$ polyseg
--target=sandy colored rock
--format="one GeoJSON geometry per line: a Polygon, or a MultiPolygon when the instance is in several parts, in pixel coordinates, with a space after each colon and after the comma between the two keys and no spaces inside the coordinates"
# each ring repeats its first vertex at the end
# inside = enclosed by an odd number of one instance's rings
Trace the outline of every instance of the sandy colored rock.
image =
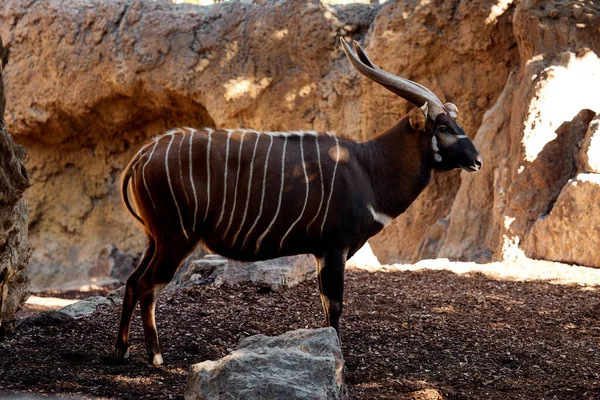
{"type": "Polygon", "coordinates": [[[580,146],[581,148],[579,155],[579,169],[585,172],[592,173],[600,173],[600,114],[597,114],[592,120],[589,125],[585,137],[580,146]]]}
{"type": "MultiPolygon", "coordinates": [[[[449,2],[433,3],[400,1],[388,2],[378,15],[366,40],[366,50],[374,62],[384,69],[417,81],[431,89],[441,100],[455,103],[459,110],[459,122],[471,138],[475,137],[485,111],[494,104],[505,84],[510,72],[519,61],[511,24],[514,7],[504,7],[494,12],[497,1],[478,0],[466,2],[449,2]]],[[[431,183],[407,211],[370,242],[374,252],[381,262],[387,263],[414,258],[430,226],[449,214],[462,179],[459,171],[435,175],[431,183]]],[[[360,83],[362,88],[360,120],[361,133],[365,139],[381,131],[407,112],[409,104],[377,85],[364,80],[360,83]]]]}
{"type": "Polygon", "coordinates": [[[416,254],[412,258],[416,260],[431,259],[436,257],[446,237],[449,223],[448,219],[442,218],[428,228],[424,235],[424,238],[419,247],[416,254]]]}
{"type": "MultiPolygon", "coordinates": [[[[429,85],[444,100],[454,101],[461,110],[461,123],[473,134],[486,108],[496,99],[514,62],[513,39],[510,34],[510,9],[481,29],[472,26],[488,16],[493,0],[481,0],[457,7],[421,6],[402,2],[379,5],[324,6],[316,2],[281,1],[246,4],[222,3],[207,8],[146,1],[49,1],[43,4],[12,0],[0,7],[0,28],[20,56],[14,61],[26,75],[9,77],[9,84],[24,95],[14,99],[8,121],[20,141],[31,149],[28,163],[34,185],[29,193],[31,237],[34,250],[31,267],[35,287],[62,286],[67,275],[72,283],[90,280],[89,271],[106,271],[102,253],[112,246],[137,258],[143,246],[142,235],[122,208],[117,188],[120,171],[144,140],[176,125],[242,127],[269,130],[305,129],[332,130],[357,139],[366,139],[387,128],[409,108],[406,103],[353,72],[335,40],[340,35],[366,41],[369,54],[386,69],[429,85]],[[475,84],[485,78],[486,86],[475,84]]],[[[429,224],[447,215],[459,184],[458,173],[438,177],[410,211],[371,243],[381,261],[412,256],[429,224]]]]}
{"type": "MultiPolygon", "coordinates": [[[[7,121],[20,143],[26,144],[30,152],[28,163],[33,185],[29,192],[31,240],[34,249],[30,267],[34,288],[73,286],[94,279],[97,272],[107,271],[106,249],[120,250],[138,258],[144,244],[141,231],[122,206],[118,188],[120,172],[140,146],[149,138],[175,126],[194,126],[247,127],[266,130],[306,129],[336,129],[342,108],[339,93],[354,97],[359,91],[345,73],[336,72],[334,79],[326,77],[343,57],[335,38],[342,33],[358,38],[363,37],[381,6],[355,5],[333,8],[314,2],[279,1],[248,4],[224,3],[208,7],[149,1],[69,1],[52,0],[42,3],[12,0],[0,4],[0,30],[15,51],[15,70],[7,78],[11,96],[7,121]]],[[[346,133],[356,135],[358,127],[346,133]]]]}
{"type": "MultiPolygon", "coordinates": [[[[513,28],[519,49],[520,65],[511,75],[497,103],[487,112],[475,142],[485,159],[483,171],[475,176],[462,175],[462,183],[452,208],[447,236],[437,256],[464,260],[477,259],[480,254],[492,254],[497,258],[510,258],[525,255],[552,260],[559,259],[549,248],[522,244],[529,243],[531,234],[536,237],[531,243],[541,241],[541,228],[533,228],[550,214],[560,193],[578,173],[579,157],[579,144],[584,138],[590,122],[600,108],[600,74],[600,38],[593,33],[600,25],[600,7],[592,3],[574,3],[525,1],[518,4],[515,10],[513,28]]],[[[575,228],[583,232],[594,232],[592,220],[575,228]]],[[[597,202],[587,204],[587,213],[597,213],[597,202]]],[[[586,265],[600,266],[600,257],[586,260],[586,265]]],[[[562,200],[571,202],[579,196],[575,195],[562,200]]],[[[578,208],[576,203],[566,207],[578,208]]],[[[595,239],[588,239],[590,247],[595,239]]],[[[570,187],[569,192],[580,190],[570,187]]],[[[559,253],[569,251],[563,248],[559,253]]]]}
{"type": "Polygon", "coordinates": [[[543,218],[538,219],[533,226],[523,246],[526,253],[533,258],[540,258],[581,265],[598,265],[598,250],[600,246],[600,214],[590,211],[590,205],[596,204],[600,198],[600,174],[589,174],[583,173],[578,175],[564,186],[551,211],[543,218]]]}
{"type": "Polygon", "coordinates": [[[26,153],[23,147],[15,144],[12,137],[7,131],[4,119],[4,113],[6,105],[4,82],[5,69],[9,60],[9,50],[4,46],[0,36],[0,340],[4,338],[5,334],[12,330],[14,323],[14,315],[26,301],[29,295],[29,281],[27,275],[27,265],[30,254],[30,250],[28,242],[27,215],[27,206],[22,196],[29,183],[27,172],[23,164],[26,153]]]}

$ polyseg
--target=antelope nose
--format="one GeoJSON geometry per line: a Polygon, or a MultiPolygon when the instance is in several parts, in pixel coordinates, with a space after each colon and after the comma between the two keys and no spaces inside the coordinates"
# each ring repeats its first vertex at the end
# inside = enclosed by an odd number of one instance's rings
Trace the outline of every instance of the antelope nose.
{"type": "Polygon", "coordinates": [[[482,166],[483,161],[481,157],[479,156],[475,159],[474,163],[476,167],[477,170],[480,170],[482,166]]]}

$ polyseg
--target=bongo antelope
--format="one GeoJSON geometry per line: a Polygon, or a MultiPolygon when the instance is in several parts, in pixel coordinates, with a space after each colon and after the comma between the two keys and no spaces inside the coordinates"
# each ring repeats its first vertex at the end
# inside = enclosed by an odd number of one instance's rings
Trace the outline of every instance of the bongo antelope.
{"type": "Polygon", "coordinates": [[[352,65],[364,75],[417,106],[389,130],[366,142],[356,142],[338,137],[332,133],[300,132],[260,132],[242,129],[223,130],[182,128],[173,130],[155,138],[140,149],[123,172],[122,195],[127,209],[142,224],[147,237],[147,246],[138,267],[127,279],[115,352],[118,358],[128,357],[128,334],[134,307],[140,301],[146,348],[150,362],[158,365],[163,362],[155,322],[155,305],[160,292],[171,280],[181,262],[200,241],[213,252],[238,260],[262,260],[297,254],[313,254],[317,261],[318,284],[327,324],[339,331],[339,320],[342,310],[345,262],[371,237],[380,231],[411,204],[427,185],[433,170],[449,170],[461,167],[468,171],[478,171],[482,164],[476,148],[456,121],[458,110],[453,104],[441,102],[430,90],[415,82],[395,76],[376,67],[368,58],[358,43],[354,42],[355,53],[342,38],[343,48],[352,65]],[[128,188],[135,206],[129,202],[128,188]]]}

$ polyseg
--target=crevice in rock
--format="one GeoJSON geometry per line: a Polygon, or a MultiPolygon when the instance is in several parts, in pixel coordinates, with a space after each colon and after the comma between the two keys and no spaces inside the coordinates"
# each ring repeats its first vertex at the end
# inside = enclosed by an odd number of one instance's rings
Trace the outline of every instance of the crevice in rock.
{"type": "Polygon", "coordinates": [[[562,189],[568,181],[576,176],[578,167],[579,155],[578,157],[579,144],[584,138],[589,124],[594,117],[595,113],[591,110],[587,109],[583,109],[570,121],[564,123],[556,130],[557,138],[553,141],[548,143],[539,155],[537,160],[544,165],[552,165],[555,161],[555,157],[565,157],[561,171],[554,181],[550,181],[549,189],[551,194],[549,201],[545,210],[541,215],[542,218],[550,214],[562,189]]]}

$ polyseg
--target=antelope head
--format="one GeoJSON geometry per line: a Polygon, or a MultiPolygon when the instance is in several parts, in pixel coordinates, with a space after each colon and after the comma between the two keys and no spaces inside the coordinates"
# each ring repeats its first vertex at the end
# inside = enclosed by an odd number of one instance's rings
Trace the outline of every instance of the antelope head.
{"type": "Polygon", "coordinates": [[[354,40],[354,52],[342,37],[340,39],[345,52],[352,65],[363,75],[403,98],[417,107],[409,113],[409,121],[413,130],[423,132],[431,136],[433,165],[436,170],[448,170],[459,168],[472,172],[480,170],[482,162],[477,149],[456,120],[458,116],[458,109],[453,103],[442,103],[433,92],[419,83],[396,76],[381,69],[373,64],[359,44],[354,40]]]}

